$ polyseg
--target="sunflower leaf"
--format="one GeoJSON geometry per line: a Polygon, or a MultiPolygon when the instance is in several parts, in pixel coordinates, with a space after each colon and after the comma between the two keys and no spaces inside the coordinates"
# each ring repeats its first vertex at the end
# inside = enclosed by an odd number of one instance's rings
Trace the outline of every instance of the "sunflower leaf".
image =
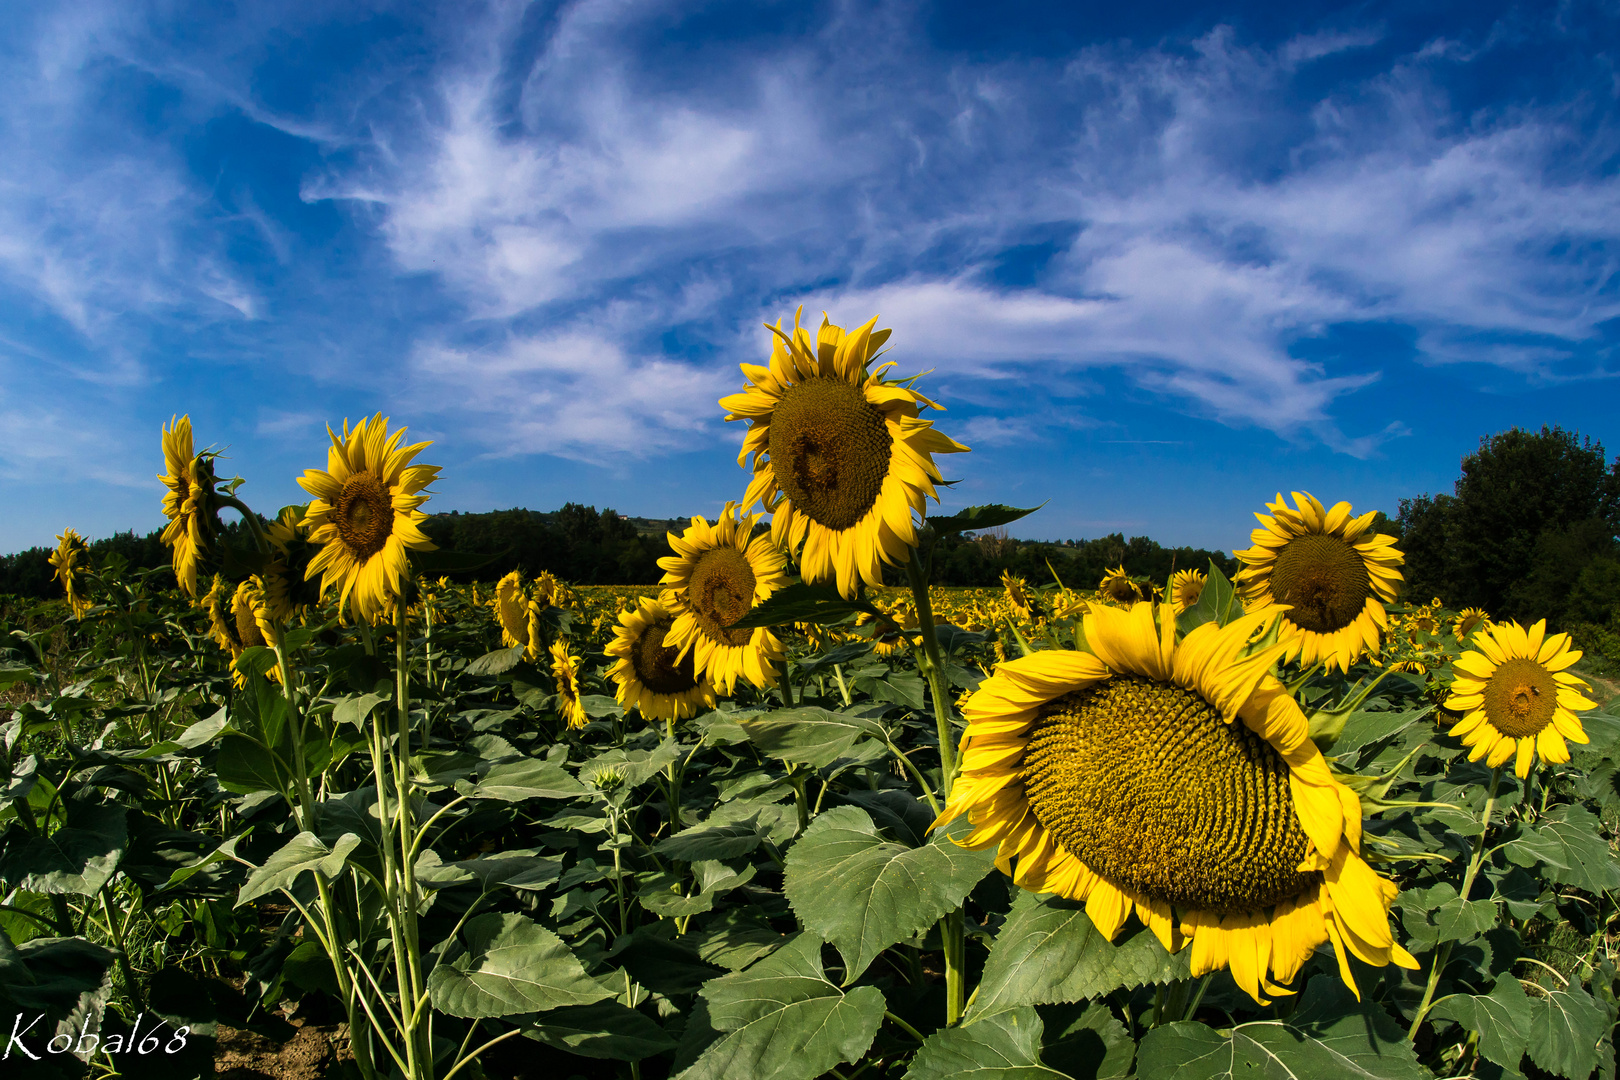
{"type": "Polygon", "coordinates": [[[1532,1004],[1518,979],[1507,973],[1498,979],[1489,995],[1455,995],[1445,998],[1430,1013],[1433,1018],[1454,1020],[1470,1031],[1479,1033],[1479,1051],[1482,1056],[1506,1069],[1517,1070],[1526,1051],[1532,1019],[1532,1004]]]}
{"type": "Polygon", "coordinates": [[[590,1005],[566,1006],[549,1011],[525,1027],[525,1036],[567,1052],[587,1057],[626,1061],[637,1061],[674,1048],[675,1044],[652,1019],[615,1001],[604,1001],[590,1005]]]}
{"type": "Polygon", "coordinates": [[[1217,565],[1211,560],[1207,576],[1207,580],[1197,603],[1177,617],[1177,624],[1183,635],[1201,625],[1212,622],[1221,627],[1243,614],[1243,605],[1236,595],[1235,588],[1217,565]]]}
{"type": "Polygon", "coordinates": [[[1171,956],[1151,933],[1144,930],[1116,945],[1103,938],[1086,915],[1082,904],[1021,891],[991,950],[969,1018],[976,1020],[1026,1005],[1072,1002],[1100,996],[1120,987],[1131,989],[1146,983],[1163,984],[1190,977],[1190,948],[1171,956]]]}
{"type": "Polygon", "coordinates": [[[1418,1062],[1403,1033],[1377,1003],[1358,1003],[1335,976],[1318,976],[1310,981],[1294,1014],[1286,1020],[1265,1020],[1241,1024],[1223,1033],[1197,1022],[1175,1022],[1150,1030],[1138,1049],[1137,1075],[1158,1080],[1231,1080],[1236,1077],[1264,1077],[1279,1080],[1428,1080],[1433,1075],[1418,1062]]]}
{"type": "Polygon", "coordinates": [[[505,1016],[546,1011],[568,1005],[589,1005],[614,995],[588,976],[578,958],[556,935],[516,913],[490,913],[468,920],[458,940],[429,976],[428,987],[434,1007],[452,1016],[468,1018],[505,1016]]]}
{"type": "Polygon", "coordinates": [[[885,999],[876,986],[857,987],[846,994],[824,977],[820,955],[821,939],[806,932],[746,969],[708,981],[701,990],[702,1003],[694,1009],[676,1059],[676,1080],[724,1080],[743,1076],[755,1080],[814,1080],[841,1062],[857,1060],[870,1046],[884,1017],[885,999]]]}
{"type": "Polygon", "coordinates": [[[1620,865],[1600,835],[1598,818],[1582,806],[1567,804],[1553,809],[1532,828],[1524,830],[1506,846],[1507,857],[1514,863],[1528,868],[1541,864],[1551,880],[1595,893],[1620,887],[1620,865]]]}
{"type": "Polygon", "coordinates": [[[969,1026],[944,1029],[931,1034],[915,1054],[904,1080],[1065,1080],[1067,1075],[1043,1065],[1039,1056],[1044,1023],[1034,1009],[1026,1007],[1008,1011],[969,1026]]]}
{"type": "Polygon", "coordinates": [[[741,726],[754,746],[767,756],[820,768],[827,766],[846,754],[859,739],[866,737],[885,737],[885,729],[879,721],[849,713],[837,713],[815,706],[778,711],[742,720],[741,726]]]}
{"type": "Polygon", "coordinates": [[[761,627],[770,627],[793,622],[806,622],[826,625],[838,623],[859,612],[878,614],[875,608],[863,599],[845,599],[833,584],[811,584],[800,581],[778,590],[743,617],[730,625],[733,630],[761,627]]]}
{"type": "Polygon", "coordinates": [[[1008,524],[1038,511],[1047,504],[1043,503],[1033,508],[1018,508],[1002,504],[989,504],[969,507],[947,517],[929,517],[926,523],[939,535],[943,535],[994,528],[1008,524]]]}
{"type": "Polygon", "coordinates": [[[1575,1080],[1582,1080],[1591,1075],[1598,1062],[1598,1046],[1613,1019],[1577,982],[1566,988],[1547,990],[1545,995],[1531,1000],[1527,1051],[1531,1059],[1542,1069],[1575,1080]]]}
{"type": "MultiPolygon", "coordinates": [[[[786,861],[784,892],[803,925],[835,944],[846,962],[846,982],[854,981],[883,950],[928,928],[956,907],[993,866],[994,852],[963,849],[940,829],[928,843],[915,848],[885,840],[866,811],[848,805],[822,812],[790,849],[786,861]]],[[[956,834],[968,831],[964,821],[956,834]]]]}

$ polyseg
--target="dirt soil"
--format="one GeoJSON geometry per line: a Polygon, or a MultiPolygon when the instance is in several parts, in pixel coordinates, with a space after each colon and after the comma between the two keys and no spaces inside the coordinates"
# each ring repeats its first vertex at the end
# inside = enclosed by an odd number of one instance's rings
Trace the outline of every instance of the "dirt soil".
{"type": "Polygon", "coordinates": [[[337,1025],[319,1025],[294,1017],[289,1021],[295,1030],[290,1038],[279,1042],[259,1033],[233,1028],[221,1023],[218,1027],[214,1067],[216,1076],[222,1080],[320,1080],[346,1040],[346,1036],[337,1025]]]}

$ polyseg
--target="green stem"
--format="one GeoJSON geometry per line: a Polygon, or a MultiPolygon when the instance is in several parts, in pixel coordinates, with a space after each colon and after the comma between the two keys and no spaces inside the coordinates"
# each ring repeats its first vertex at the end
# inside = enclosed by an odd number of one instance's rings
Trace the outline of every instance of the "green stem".
{"type": "Polygon", "coordinates": [[[942,942],[946,966],[946,1026],[954,1026],[959,1023],[965,1010],[965,931],[963,910],[959,907],[942,918],[940,923],[942,942]]]}
{"type": "Polygon", "coordinates": [[[139,1008],[144,1010],[146,1006],[143,993],[130,962],[123,932],[115,916],[104,884],[100,892],[100,897],[110,933],[118,949],[118,964],[125,979],[130,996],[139,1008]]]}
{"type": "Polygon", "coordinates": [[[909,583],[913,594],[924,651],[924,663],[919,664],[930,686],[942,765],[942,793],[948,801],[955,773],[955,742],[951,719],[950,700],[944,682],[944,666],[937,637],[931,605],[926,571],[917,548],[912,548],[907,568],[909,583]]]}
{"type": "Polygon", "coordinates": [[[804,774],[798,770],[798,765],[790,765],[788,778],[793,790],[799,828],[801,834],[807,829],[809,822],[809,808],[804,774]]]}
{"type": "MultiPolygon", "coordinates": [[[[678,758],[667,765],[667,778],[669,782],[669,805],[671,828],[672,833],[682,829],[681,810],[681,790],[684,767],[684,762],[678,758]]],[[[675,740],[675,722],[673,717],[666,719],[666,735],[671,740],[675,740]]]]}
{"type": "MultiPolygon", "coordinates": [[[[413,854],[415,835],[409,773],[411,756],[411,735],[408,654],[408,618],[404,597],[395,597],[396,692],[398,708],[398,744],[395,749],[395,779],[398,838],[401,854],[401,891],[394,910],[401,926],[405,949],[402,956],[396,944],[396,963],[401,969],[402,1013],[406,1002],[420,1000],[425,992],[421,969],[413,854]]],[[[433,1060],[426,1028],[420,1024],[421,1012],[412,1010],[407,1038],[408,1059],[415,1056],[417,1071],[410,1074],[409,1080],[433,1080],[433,1060]]]]}
{"type": "Polygon", "coordinates": [[[917,1029],[889,1010],[884,1010],[884,1017],[905,1032],[919,1043],[926,1042],[925,1038],[917,1029]]]}
{"type": "MultiPolygon", "coordinates": [[[[1482,815],[1479,835],[1473,846],[1472,854],[1459,895],[1462,900],[1467,901],[1486,852],[1485,842],[1501,776],[1501,768],[1493,769],[1489,792],[1482,815]]],[[[1440,947],[1429,975],[1424,995],[1409,1029],[1409,1040],[1414,1039],[1421,1025],[1431,1008],[1434,995],[1443,972],[1449,961],[1454,942],[1448,940],[1440,947]]]]}

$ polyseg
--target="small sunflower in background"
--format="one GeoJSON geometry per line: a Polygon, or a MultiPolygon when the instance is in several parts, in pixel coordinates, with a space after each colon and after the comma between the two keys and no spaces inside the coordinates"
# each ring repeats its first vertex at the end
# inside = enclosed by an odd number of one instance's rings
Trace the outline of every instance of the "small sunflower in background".
{"type": "Polygon", "coordinates": [[[1097,591],[1100,597],[1110,602],[1127,608],[1145,598],[1140,586],[1127,575],[1122,565],[1107,571],[1099,583],[1097,591]]]}
{"type": "Polygon", "coordinates": [[[1294,492],[1295,508],[1290,508],[1280,495],[1267,506],[1272,515],[1255,515],[1262,527],[1251,532],[1252,548],[1233,552],[1245,565],[1234,578],[1246,610],[1252,612],[1287,605],[1279,625],[1281,637],[1288,645],[1287,658],[1308,666],[1321,662],[1344,671],[1361,656],[1379,651],[1381,631],[1388,631],[1388,618],[1383,604],[1393,600],[1403,579],[1398,566],[1405,560],[1392,537],[1371,532],[1375,511],[1353,518],[1350,504],[1342,501],[1329,510],[1310,494],[1294,492]]]}
{"type": "Polygon", "coordinates": [[[857,629],[865,628],[877,655],[887,657],[903,654],[920,641],[915,632],[921,627],[913,605],[903,600],[892,604],[877,603],[881,614],[877,615],[862,611],[857,616],[855,624],[857,629]]]}
{"type": "Polygon", "coordinates": [[[1471,648],[1452,664],[1456,677],[1444,708],[1464,714],[1449,730],[1471,748],[1470,761],[1484,760],[1493,769],[1514,758],[1514,773],[1525,779],[1535,758],[1552,765],[1570,761],[1567,742],[1589,743],[1577,712],[1596,708],[1596,703],[1584,696],[1590,685],[1567,670],[1584,655],[1571,647],[1568,634],[1547,635],[1544,619],[1526,630],[1516,622],[1499,623],[1475,632],[1471,648]]]}
{"type": "Polygon", "coordinates": [[[1207,574],[1194,570],[1180,570],[1172,575],[1170,583],[1170,601],[1177,614],[1181,614],[1196,606],[1207,583],[1207,574]]]}
{"type": "Polygon", "coordinates": [[[1038,606],[1024,578],[1013,576],[1010,571],[1004,570],[1001,575],[1001,583],[1009,604],[1016,615],[1024,621],[1033,621],[1038,615],[1038,606]]]}
{"type": "Polygon", "coordinates": [[[931,455],[967,451],[919,416],[922,409],[941,407],[908,386],[909,381],[889,382],[882,374],[892,363],[868,370],[891,331],[874,329],[876,317],[850,333],[824,319],[815,337],[799,325],[800,309],[790,336],[779,325],[770,328],[777,337],[767,366],[741,365],[749,383],[743,392],[720,399],[728,419],[751,422],[737,462],[746,469],[751,455],[754,474],[743,501],[745,510],[757,503],[773,515],[772,536],[779,550],[799,553],[801,575],[807,583],[835,580],[842,596],[854,597],[859,580],[873,587],[882,585],[882,564],[904,564],[917,541],[912,514],[925,515],[925,502],[942,478],[931,455]]]}
{"type": "Polygon", "coordinates": [[[524,659],[532,663],[538,659],[541,647],[538,635],[538,618],[532,610],[541,602],[533,600],[525,593],[521,572],[514,570],[501,578],[490,602],[502,631],[502,644],[507,648],[524,647],[524,659]]]}
{"type": "Polygon", "coordinates": [[[161,433],[166,472],[157,477],[168,488],[161,509],[168,521],[160,539],[171,549],[172,564],[179,586],[190,596],[196,597],[199,562],[210,547],[215,510],[213,499],[215,478],[209,458],[194,453],[191,423],[188,414],[172,421],[161,433]]]}
{"type": "Polygon", "coordinates": [[[571,729],[583,728],[590,722],[583,706],[579,673],[581,658],[569,652],[567,641],[559,638],[550,645],[551,671],[556,684],[559,714],[571,729]]]}
{"type": "Polygon", "coordinates": [[[418,493],[437,478],[438,466],[412,465],[412,460],[432,443],[426,442],[400,447],[406,428],[389,433],[387,419],[378,414],[351,427],[345,420],[342,437],[327,429],[331,442],[326,470],[307,470],[297,483],[315,497],[304,516],[312,542],[321,546],[306,572],[309,578],[321,575],[320,594],[335,586],[339,589],[339,611],[351,603],[358,616],[372,622],[384,614],[409,577],[408,550],[436,550],[419,528],[427,516],[418,509],[429,497],[418,493]]]}
{"type": "Polygon", "coordinates": [[[1453,634],[1458,643],[1465,645],[1474,632],[1482,627],[1489,628],[1491,621],[1484,609],[1469,607],[1461,610],[1452,623],[1453,634]]]}
{"type": "Polygon", "coordinates": [[[717,700],[712,684],[697,671],[691,651],[682,656],[681,650],[666,643],[675,618],[659,600],[648,596],[637,600],[637,607],[620,613],[614,639],[606,647],[606,654],[617,658],[608,675],[617,683],[616,699],[624,709],[636,708],[646,719],[671,721],[693,717],[700,708],[713,708],[717,700]]]}
{"type": "Polygon", "coordinates": [[[1130,609],[1095,608],[1084,618],[1085,651],[1047,650],[1000,664],[965,704],[960,777],[935,827],[965,813],[974,826],[965,847],[999,847],[997,865],[1023,888],[1084,901],[1093,925],[1111,941],[1133,911],[1171,953],[1190,945],[1194,976],[1223,968],[1258,1002],[1285,990],[1318,945],[1331,941],[1345,982],[1359,994],[1347,959],[1352,955],[1371,965],[1418,966],[1391,936],[1387,913],[1399,887],[1376,874],[1359,853],[1362,817],[1358,796],[1336,779],[1308,734],[1308,720],[1284,686],[1268,673],[1285,646],[1250,647],[1279,615],[1274,610],[1240,617],[1223,628],[1208,622],[1177,641],[1174,615],[1159,604],[1141,603],[1130,609]]]}
{"type": "Polygon", "coordinates": [[[674,620],[665,642],[683,653],[691,650],[698,671],[707,677],[719,693],[730,696],[739,677],[762,689],[775,684],[778,676],[775,664],[785,656],[782,644],[768,627],[734,630],[733,625],[788,582],[781,555],[768,534],[752,536],[759,515],[739,515],[735,503],[728,502],[714,524],[696,516],[681,536],[666,534],[673,555],[657,560],[665,572],[660,583],[668,588],[662,600],[674,620]]]}
{"type": "Polygon", "coordinates": [[[56,549],[48,558],[48,562],[54,569],[53,576],[63,585],[69,606],[75,617],[80,617],[92,606],[81,590],[81,575],[87,567],[87,549],[84,541],[74,529],[69,528],[57,537],[59,543],[56,549]]]}
{"type": "Polygon", "coordinates": [[[319,602],[320,586],[307,578],[307,570],[318,549],[309,542],[307,527],[304,523],[305,506],[290,506],[282,509],[276,520],[270,522],[266,531],[273,552],[261,578],[265,606],[271,618],[279,624],[285,625],[319,602]]]}

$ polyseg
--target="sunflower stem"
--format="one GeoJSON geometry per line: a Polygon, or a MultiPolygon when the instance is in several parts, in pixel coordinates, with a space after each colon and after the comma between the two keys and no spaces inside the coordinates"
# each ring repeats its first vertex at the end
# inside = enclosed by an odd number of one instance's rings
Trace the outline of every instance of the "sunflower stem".
{"type": "MultiPolygon", "coordinates": [[[[1498,767],[1493,770],[1488,796],[1482,813],[1479,836],[1473,844],[1471,859],[1458,895],[1466,902],[1479,871],[1486,851],[1485,840],[1495,803],[1502,770],[1498,767]]],[[[1434,995],[1443,972],[1449,961],[1454,942],[1448,940],[1440,947],[1430,972],[1424,995],[1409,1029],[1409,1040],[1415,1040],[1416,1035],[1432,1006],[1434,995]]]]}
{"type": "Polygon", "coordinates": [[[924,655],[919,665],[929,685],[933,703],[942,769],[941,795],[948,801],[956,766],[954,737],[948,691],[945,685],[945,671],[937,636],[931,604],[926,570],[916,547],[911,549],[907,570],[917,614],[924,655]]]}

